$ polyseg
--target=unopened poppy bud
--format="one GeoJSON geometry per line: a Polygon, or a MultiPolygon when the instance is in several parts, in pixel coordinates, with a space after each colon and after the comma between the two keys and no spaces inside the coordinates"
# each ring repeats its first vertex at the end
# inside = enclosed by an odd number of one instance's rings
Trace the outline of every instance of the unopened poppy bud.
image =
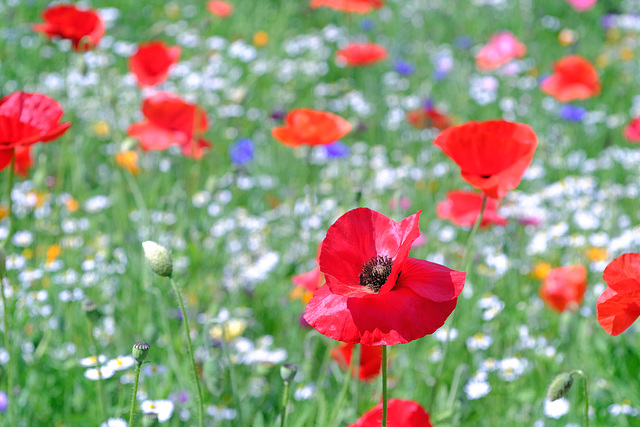
{"type": "Polygon", "coordinates": [[[171,254],[166,248],[152,241],[144,241],[142,244],[146,260],[153,272],[160,276],[167,277],[171,276],[173,268],[171,254]]]}
{"type": "Polygon", "coordinates": [[[132,354],[137,363],[140,364],[146,359],[148,352],[150,348],[149,344],[143,341],[139,341],[134,344],[132,350],[132,354]]]}
{"type": "Polygon", "coordinates": [[[159,425],[158,416],[156,413],[150,412],[149,413],[145,413],[142,420],[142,425],[145,427],[154,427],[158,425],[159,425]]]}
{"type": "Polygon", "coordinates": [[[85,312],[87,316],[92,322],[96,322],[101,317],[101,313],[98,309],[98,305],[94,301],[87,299],[82,302],[81,308],[85,312]]]}
{"type": "Polygon", "coordinates": [[[223,366],[217,358],[213,357],[207,357],[204,362],[202,369],[204,382],[208,390],[216,397],[220,397],[224,389],[224,376],[225,372],[223,366]]]}
{"type": "Polygon", "coordinates": [[[281,377],[285,383],[289,383],[292,381],[296,374],[298,369],[296,365],[294,364],[285,364],[281,366],[280,371],[281,377]]]}
{"type": "Polygon", "coordinates": [[[571,387],[573,383],[573,375],[566,373],[562,373],[557,376],[553,380],[550,385],[547,392],[547,399],[550,401],[554,401],[563,397],[567,394],[571,387]]]}
{"type": "Polygon", "coordinates": [[[6,254],[3,248],[0,247],[0,278],[4,277],[4,276],[6,272],[6,254]]]}

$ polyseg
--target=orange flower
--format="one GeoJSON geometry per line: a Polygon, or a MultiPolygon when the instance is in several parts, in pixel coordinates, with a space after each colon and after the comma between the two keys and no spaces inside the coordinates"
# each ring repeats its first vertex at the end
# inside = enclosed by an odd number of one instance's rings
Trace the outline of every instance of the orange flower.
{"type": "Polygon", "coordinates": [[[126,169],[133,175],[136,176],[139,174],[140,170],[138,163],[138,156],[136,151],[131,150],[122,152],[116,154],[116,162],[119,167],[126,169]]]}
{"type": "Polygon", "coordinates": [[[225,1],[213,0],[207,3],[207,8],[212,14],[217,16],[223,18],[229,17],[233,12],[233,6],[225,1]]]}
{"type": "Polygon", "coordinates": [[[568,266],[552,269],[546,277],[539,291],[541,297],[546,304],[556,311],[561,312],[567,309],[575,311],[581,303],[587,286],[587,272],[585,267],[581,265],[568,266]]]}
{"type": "Polygon", "coordinates": [[[321,7],[325,7],[346,12],[352,12],[362,14],[381,8],[385,3],[381,0],[311,0],[310,6],[314,9],[321,7]]]}
{"type": "Polygon", "coordinates": [[[332,113],[303,108],[290,111],[285,118],[285,126],[279,127],[272,129],[272,136],[285,145],[296,147],[300,145],[324,145],[332,143],[341,138],[349,132],[352,127],[350,123],[344,119],[332,113]]]}
{"type": "Polygon", "coordinates": [[[336,59],[341,62],[345,62],[347,66],[368,66],[386,59],[388,53],[386,48],[380,45],[373,43],[351,43],[346,47],[338,51],[336,55],[336,59]]]}
{"type": "Polygon", "coordinates": [[[571,55],[561,59],[554,64],[554,74],[545,79],[540,86],[543,92],[552,96],[561,102],[569,102],[575,100],[584,100],[599,95],[601,91],[601,83],[597,72],[594,66],[586,59],[578,55],[571,55]]]}

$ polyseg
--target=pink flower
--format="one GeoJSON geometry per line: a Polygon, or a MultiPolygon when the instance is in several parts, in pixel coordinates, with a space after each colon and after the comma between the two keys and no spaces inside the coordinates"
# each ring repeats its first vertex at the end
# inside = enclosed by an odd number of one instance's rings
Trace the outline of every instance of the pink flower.
{"type": "Polygon", "coordinates": [[[524,56],[526,52],[526,46],[520,42],[510,31],[502,31],[491,36],[488,43],[480,50],[476,56],[476,64],[479,70],[484,71],[489,71],[494,70],[507,63],[515,58],[520,58],[524,56]]]}
{"type": "Polygon", "coordinates": [[[592,9],[595,5],[597,1],[598,0],[566,0],[576,11],[581,12],[586,11],[592,9]]]}

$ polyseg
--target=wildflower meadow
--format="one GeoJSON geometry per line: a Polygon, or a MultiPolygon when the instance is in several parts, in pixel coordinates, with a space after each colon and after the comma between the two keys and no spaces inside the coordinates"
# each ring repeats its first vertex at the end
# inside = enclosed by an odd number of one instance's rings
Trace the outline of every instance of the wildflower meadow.
{"type": "Polygon", "coordinates": [[[0,0],[0,425],[10,427],[53,426],[413,427],[496,426],[640,426],[640,181],[640,0],[179,0],[59,2],[0,0]]]}

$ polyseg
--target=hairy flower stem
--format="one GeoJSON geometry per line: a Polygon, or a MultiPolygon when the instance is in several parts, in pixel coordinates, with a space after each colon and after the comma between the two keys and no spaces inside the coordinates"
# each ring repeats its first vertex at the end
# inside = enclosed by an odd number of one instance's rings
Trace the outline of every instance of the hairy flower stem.
{"type": "Polygon", "coordinates": [[[340,394],[337,400],[337,402],[332,412],[329,425],[332,426],[338,425],[339,419],[339,414],[342,407],[344,403],[349,386],[352,376],[354,367],[356,363],[355,360],[356,360],[354,352],[352,352],[352,356],[350,361],[349,366],[344,378],[340,394]]]}
{"type": "MultiPolygon", "coordinates": [[[[458,310],[453,310],[445,342],[444,341],[442,356],[437,368],[435,381],[431,391],[430,398],[427,411],[431,413],[439,383],[441,379],[450,344],[450,334],[455,325],[458,310]]],[[[467,272],[470,266],[471,256],[471,249],[474,237],[482,221],[487,201],[487,197],[484,193],[480,213],[467,239],[465,255],[463,262],[463,271],[467,272]]]]}
{"type": "Polygon", "coordinates": [[[570,377],[576,376],[580,376],[583,381],[583,391],[585,403],[584,413],[585,421],[584,427],[589,427],[589,409],[588,390],[587,379],[585,374],[580,370],[575,370],[570,373],[570,377]]]}
{"type": "Polygon", "coordinates": [[[11,162],[9,168],[9,178],[7,187],[8,203],[9,228],[5,238],[0,245],[3,249],[11,238],[14,227],[13,205],[12,196],[12,191],[14,183],[15,175],[15,164],[16,158],[15,147],[12,152],[11,162]]]}
{"type": "Polygon", "coordinates": [[[382,405],[382,427],[387,427],[387,405],[388,401],[387,380],[387,366],[388,362],[387,347],[386,345],[382,345],[382,405]]]}
{"type": "Polygon", "coordinates": [[[102,380],[102,370],[101,372],[102,365],[99,359],[100,354],[97,343],[93,333],[94,323],[90,320],[88,320],[89,330],[89,335],[91,344],[94,348],[96,360],[96,367],[98,375],[97,386],[97,391],[99,403],[99,407],[101,414],[101,420],[106,420],[106,413],[105,404],[103,395],[102,380]]]}
{"type": "Polygon", "coordinates": [[[184,306],[183,300],[177,285],[172,275],[170,275],[169,279],[177,299],[179,303],[183,318],[183,322],[187,339],[188,349],[189,350],[192,367],[193,375],[197,390],[199,425],[200,427],[204,427],[204,415],[203,396],[198,376],[190,334],[187,317],[187,313],[184,306]]]}
{"type": "Polygon", "coordinates": [[[9,315],[5,292],[4,281],[3,283],[4,275],[0,275],[0,291],[2,294],[3,310],[4,342],[6,350],[9,356],[8,369],[7,368],[8,390],[8,394],[10,401],[8,411],[9,424],[14,427],[15,423],[14,412],[15,405],[13,393],[14,388],[13,383],[13,368],[12,370],[13,357],[10,343],[9,332],[9,323],[8,319],[9,315]]]}
{"type": "Polygon", "coordinates": [[[133,427],[134,420],[135,408],[137,394],[139,378],[142,362],[136,363],[135,378],[133,386],[131,402],[129,418],[128,426],[133,427]]]}
{"type": "Polygon", "coordinates": [[[284,389],[282,401],[282,413],[280,426],[285,427],[286,421],[287,407],[289,398],[289,394],[290,384],[287,380],[284,384],[284,389]]]}

